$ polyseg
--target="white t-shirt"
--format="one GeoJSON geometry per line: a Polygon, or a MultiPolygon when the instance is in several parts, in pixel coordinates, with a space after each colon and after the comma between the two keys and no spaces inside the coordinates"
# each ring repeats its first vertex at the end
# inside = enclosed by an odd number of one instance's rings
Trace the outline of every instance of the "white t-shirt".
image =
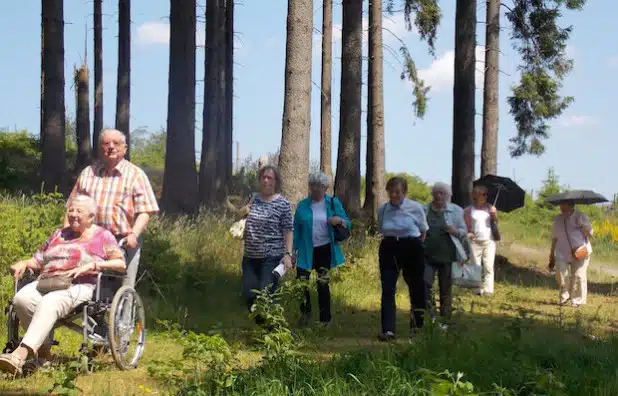
{"type": "Polygon", "coordinates": [[[330,235],[328,227],[328,222],[326,208],[326,203],[323,198],[320,202],[312,202],[311,208],[313,213],[313,235],[312,233],[313,246],[316,247],[326,245],[330,243],[330,235]]]}
{"type": "Polygon", "coordinates": [[[491,217],[489,211],[484,209],[478,209],[473,206],[472,205],[470,214],[472,222],[472,231],[477,241],[488,241],[493,240],[491,229],[491,217]]]}

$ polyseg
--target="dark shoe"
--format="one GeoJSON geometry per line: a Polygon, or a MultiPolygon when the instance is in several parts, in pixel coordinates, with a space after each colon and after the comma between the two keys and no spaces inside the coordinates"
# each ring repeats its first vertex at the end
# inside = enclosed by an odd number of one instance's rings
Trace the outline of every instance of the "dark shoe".
{"type": "Polygon", "coordinates": [[[388,332],[383,332],[378,335],[378,340],[384,342],[386,342],[391,341],[396,339],[394,332],[390,331],[386,331],[388,332]]]}

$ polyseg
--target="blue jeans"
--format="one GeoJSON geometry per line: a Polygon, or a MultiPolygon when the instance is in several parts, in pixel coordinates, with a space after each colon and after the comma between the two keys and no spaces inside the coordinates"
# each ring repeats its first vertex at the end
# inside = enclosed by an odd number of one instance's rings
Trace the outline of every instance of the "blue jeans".
{"type": "Polygon", "coordinates": [[[272,284],[270,291],[272,293],[278,288],[278,279],[273,275],[273,271],[279,264],[282,259],[282,255],[276,257],[267,257],[262,259],[258,259],[243,257],[242,264],[242,273],[243,295],[246,300],[247,307],[250,311],[254,303],[257,294],[252,290],[261,290],[272,284]]]}

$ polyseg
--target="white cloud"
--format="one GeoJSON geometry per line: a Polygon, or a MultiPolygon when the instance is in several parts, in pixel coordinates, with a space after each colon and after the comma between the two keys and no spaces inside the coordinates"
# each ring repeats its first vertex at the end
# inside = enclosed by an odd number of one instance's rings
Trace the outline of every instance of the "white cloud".
{"type": "MultiPolygon", "coordinates": [[[[425,84],[431,86],[431,92],[437,92],[452,89],[454,78],[454,51],[448,51],[433,61],[429,67],[418,70],[419,77],[425,81],[425,84]]],[[[477,87],[481,87],[483,83],[484,69],[485,50],[484,46],[476,46],[476,61],[477,59],[475,81],[477,87]]]]}
{"type": "Polygon", "coordinates": [[[164,22],[147,22],[137,26],[137,44],[169,44],[170,36],[170,31],[169,24],[164,22]]]}
{"type": "Polygon", "coordinates": [[[608,58],[607,63],[610,68],[614,68],[618,69],[618,55],[616,55],[608,58]]]}
{"type": "MultiPolygon", "coordinates": [[[[137,26],[137,43],[143,45],[169,45],[170,35],[170,28],[168,22],[152,21],[150,22],[146,22],[137,26]]],[[[196,46],[205,46],[205,33],[204,29],[199,27],[199,24],[196,33],[196,46]]],[[[244,48],[243,42],[236,36],[234,39],[234,48],[236,52],[244,48]]]]}
{"type": "Polygon", "coordinates": [[[598,120],[594,117],[583,115],[574,115],[567,117],[560,120],[561,125],[566,128],[571,128],[583,126],[593,126],[598,124],[598,120]]]}

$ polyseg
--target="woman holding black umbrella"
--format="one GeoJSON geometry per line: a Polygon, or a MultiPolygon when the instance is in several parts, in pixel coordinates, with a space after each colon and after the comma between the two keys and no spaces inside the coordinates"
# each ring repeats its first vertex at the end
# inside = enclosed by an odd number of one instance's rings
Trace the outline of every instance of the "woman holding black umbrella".
{"type": "Polygon", "coordinates": [[[547,198],[546,202],[560,205],[560,213],[554,217],[552,232],[552,240],[549,261],[550,269],[556,269],[556,278],[560,291],[560,305],[566,304],[570,300],[573,307],[577,307],[587,302],[587,269],[589,265],[592,248],[590,241],[593,231],[589,218],[581,212],[575,209],[575,203],[589,204],[607,201],[604,197],[591,191],[570,191],[547,198]]]}

